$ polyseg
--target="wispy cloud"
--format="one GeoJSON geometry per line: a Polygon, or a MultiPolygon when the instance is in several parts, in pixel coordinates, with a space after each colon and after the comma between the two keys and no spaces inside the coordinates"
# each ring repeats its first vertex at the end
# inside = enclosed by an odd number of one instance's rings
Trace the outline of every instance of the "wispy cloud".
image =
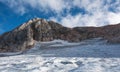
{"type": "MultiPolygon", "coordinates": [[[[62,17],[61,15],[61,21],[59,22],[66,26],[69,27],[84,26],[102,26],[108,24],[115,24],[120,23],[120,1],[116,0],[117,1],[111,2],[114,0],[94,0],[96,1],[88,0],[74,0],[71,5],[73,7],[83,8],[88,12],[85,14],[78,13],[78,14],[74,16],[70,15],[70,13],[67,13],[69,14],[65,17],[62,17]]],[[[55,20],[56,21],[57,21],[56,18],[51,17],[51,19],[55,20]]]]}
{"type": "Polygon", "coordinates": [[[36,9],[40,11],[42,11],[46,14],[47,13],[49,13],[49,11],[53,11],[52,12],[57,14],[57,16],[52,16],[48,18],[51,20],[53,20],[58,22],[64,25],[65,26],[69,27],[82,26],[102,26],[108,24],[113,24],[120,23],[120,1],[118,0],[112,1],[114,0],[2,0],[2,2],[7,4],[11,6],[9,7],[14,10],[17,13],[21,15],[23,15],[31,10],[27,7],[30,6],[32,8],[36,9]],[[81,9],[81,8],[85,10],[86,12],[87,13],[83,14],[80,12],[76,13],[78,14],[72,15],[70,12],[70,11],[72,8],[76,8],[76,7],[80,9],[81,9]],[[61,15],[64,14],[64,10],[68,11],[67,12],[65,16],[61,15]]]}
{"type": "Polygon", "coordinates": [[[46,14],[49,10],[53,10],[51,11],[58,13],[62,12],[62,11],[66,6],[67,3],[64,2],[64,0],[2,0],[3,3],[5,3],[10,6],[11,10],[12,9],[16,12],[22,15],[25,13],[29,10],[30,11],[28,8],[29,5],[31,7],[37,9],[40,11],[44,11],[46,14]]]}
{"type": "Polygon", "coordinates": [[[0,0],[2,2],[7,5],[9,6],[7,7],[9,7],[16,13],[17,13],[21,15],[25,14],[27,11],[26,7],[25,6],[23,1],[21,0],[0,0]]]}

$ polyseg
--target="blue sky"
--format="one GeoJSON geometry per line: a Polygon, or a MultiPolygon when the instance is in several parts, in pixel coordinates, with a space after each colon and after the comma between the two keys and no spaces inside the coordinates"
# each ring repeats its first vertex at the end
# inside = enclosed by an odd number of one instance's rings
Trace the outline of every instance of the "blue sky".
{"type": "Polygon", "coordinates": [[[63,25],[67,27],[85,26],[103,26],[109,24],[115,24],[120,23],[120,0],[0,0],[0,34],[11,30],[23,23],[30,19],[37,17],[44,18],[48,20],[52,20],[62,24],[63,25]]]}

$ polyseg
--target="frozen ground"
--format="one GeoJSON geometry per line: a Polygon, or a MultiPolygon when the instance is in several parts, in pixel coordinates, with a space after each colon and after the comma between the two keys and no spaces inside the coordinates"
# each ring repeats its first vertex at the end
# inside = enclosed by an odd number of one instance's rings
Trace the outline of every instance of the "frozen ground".
{"type": "Polygon", "coordinates": [[[20,53],[17,53],[17,55],[14,55],[15,54],[16,53],[10,54],[11,53],[4,55],[6,54],[5,53],[3,54],[5,57],[1,57],[0,58],[0,72],[120,72],[120,45],[118,44],[114,45],[108,44],[105,43],[107,42],[100,39],[91,39],[93,40],[88,40],[78,43],[69,43],[66,41],[59,40],[55,40],[50,42],[37,42],[35,46],[35,47],[30,50],[27,51],[22,54],[18,55],[20,53]],[[9,56],[8,57],[9,54],[14,56],[9,56]]]}

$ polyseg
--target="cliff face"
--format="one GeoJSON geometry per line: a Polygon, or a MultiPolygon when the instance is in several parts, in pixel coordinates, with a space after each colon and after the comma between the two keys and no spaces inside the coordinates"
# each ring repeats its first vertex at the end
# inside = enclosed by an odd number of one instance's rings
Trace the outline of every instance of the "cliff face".
{"type": "Polygon", "coordinates": [[[47,21],[43,19],[38,18],[34,18],[36,19],[33,19],[23,24],[15,29],[0,36],[0,52],[12,52],[23,51],[27,49],[32,48],[33,45],[34,47],[35,41],[50,41],[55,39],[59,39],[66,40],[72,42],[78,42],[82,40],[93,38],[102,37],[104,39],[108,40],[108,42],[113,43],[120,43],[120,24],[115,25],[111,25],[102,27],[82,27],[68,28],[61,25],[52,21],[47,21]]]}
{"type": "Polygon", "coordinates": [[[60,34],[58,34],[64,27],[61,25],[52,21],[49,21],[49,22],[43,19],[37,18],[30,20],[27,22],[23,24],[15,29],[0,36],[0,52],[12,52],[23,51],[32,47],[33,45],[34,47],[35,41],[50,41],[54,39],[60,39],[60,34]]]}

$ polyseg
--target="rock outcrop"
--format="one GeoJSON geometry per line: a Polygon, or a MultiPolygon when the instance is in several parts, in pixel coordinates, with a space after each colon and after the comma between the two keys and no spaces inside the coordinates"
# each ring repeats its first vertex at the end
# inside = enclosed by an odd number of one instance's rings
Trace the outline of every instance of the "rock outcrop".
{"type": "Polygon", "coordinates": [[[58,39],[60,38],[59,34],[60,36],[59,32],[61,31],[62,33],[61,29],[65,28],[61,25],[52,21],[49,21],[49,22],[43,19],[37,18],[33,18],[35,19],[30,20],[27,22],[23,24],[15,29],[0,36],[0,52],[12,52],[23,51],[33,47],[35,43],[35,41],[50,41],[54,39],[58,39]]]}
{"type": "Polygon", "coordinates": [[[69,28],[62,26],[62,25],[52,21],[47,21],[43,19],[37,18],[33,18],[35,19],[30,20],[27,22],[23,24],[15,29],[0,36],[0,52],[14,52],[23,51],[33,47],[35,43],[35,41],[50,41],[55,39],[59,39],[66,40],[70,42],[77,42],[87,39],[100,37],[104,39],[108,40],[109,43],[120,43],[120,24],[115,25],[111,25],[100,27],[81,27],[69,28]]]}

